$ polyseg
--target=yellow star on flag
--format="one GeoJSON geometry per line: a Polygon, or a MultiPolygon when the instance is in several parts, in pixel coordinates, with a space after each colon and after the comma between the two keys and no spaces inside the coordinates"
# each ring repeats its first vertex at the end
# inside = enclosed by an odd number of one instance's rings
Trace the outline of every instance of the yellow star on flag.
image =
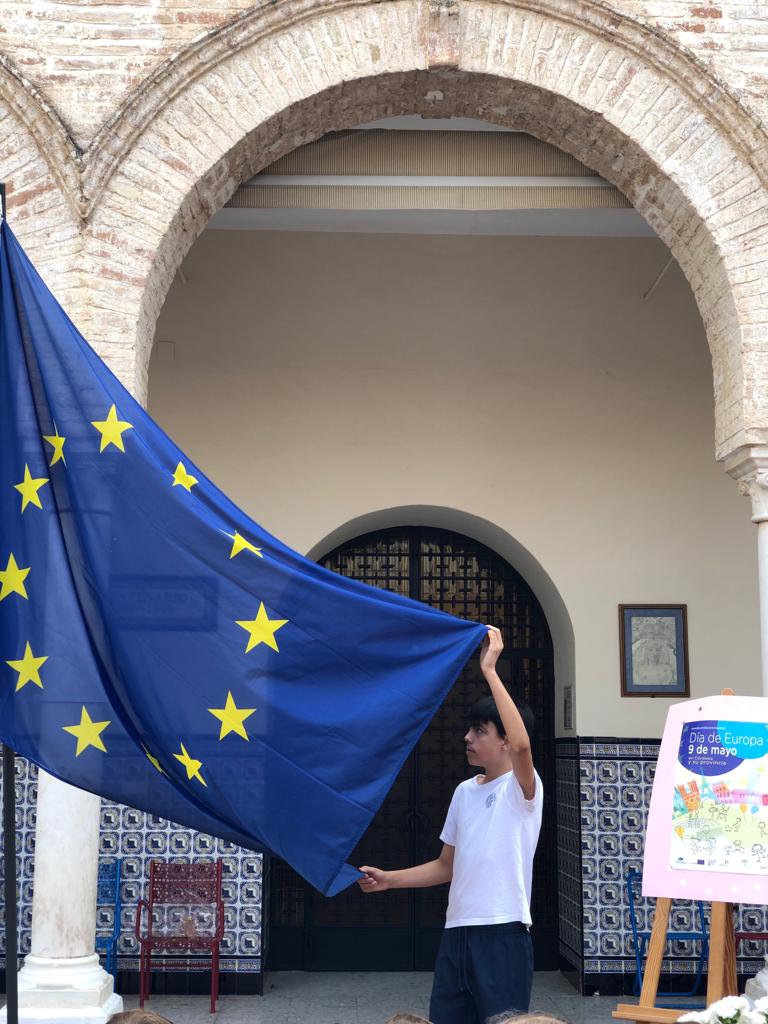
{"type": "Polygon", "coordinates": [[[237,707],[230,691],[228,691],[224,709],[208,708],[209,712],[221,722],[219,741],[231,732],[235,733],[245,739],[250,740],[243,723],[250,716],[255,712],[255,708],[246,709],[237,707]]]}
{"type": "Polygon", "coordinates": [[[155,769],[161,774],[165,775],[166,774],[160,764],[156,757],[155,757],[144,747],[144,751],[148,759],[155,769]]]}
{"type": "Polygon", "coordinates": [[[181,743],[181,754],[174,753],[174,757],[183,764],[187,772],[187,776],[188,780],[196,778],[202,785],[208,787],[200,772],[202,766],[202,762],[191,757],[188,753],[183,743],[181,743]]]}
{"type": "Polygon", "coordinates": [[[39,669],[48,660],[47,656],[35,657],[29,643],[27,641],[23,658],[19,660],[7,660],[6,662],[14,671],[18,672],[18,678],[16,686],[16,692],[22,689],[27,683],[32,682],[39,687],[44,688],[40,678],[39,669]]]}
{"type": "Polygon", "coordinates": [[[82,752],[91,746],[103,752],[108,752],[101,738],[101,734],[111,723],[110,721],[94,722],[91,718],[86,708],[82,705],[80,724],[61,727],[65,731],[77,737],[77,744],[75,756],[79,757],[82,752]]]}
{"type": "Polygon", "coordinates": [[[187,491],[191,491],[192,487],[198,483],[197,478],[187,472],[183,463],[179,462],[174,473],[172,486],[183,486],[187,491]]]}
{"type": "Polygon", "coordinates": [[[14,555],[11,553],[5,570],[0,570],[0,602],[13,593],[16,593],[28,601],[28,597],[24,582],[31,568],[20,568],[17,564],[14,555]]]}
{"type": "Polygon", "coordinates": [[[255,546],[236,531],[232,534],[226,533],[226,536],[230,537],[233,541],[230,557],[232,559],[243,550],[247,550],[255,553],[258,557],[263,558],[262,550],[255,546]]]}
{"type": "Polygon", "coordinates": [[[104,421],[91,421],[91,425],[101,434],[100,453],[104,451],[107,446],[111,444],[117,447],[120,451],[125,452],[122,435],[127,429],[133,429],[132,424],[118,419],[115,405],[113,403],[104,421]]]}
{"type": "Polygon", "coordinates": [[[255,620],[236,620],[236,624],[245,630],[250,634],[246,649],[246,654],[260,643],[265,643],[274,650],[280,652],[274,636],[277,630],[284,626],[290,620],[269,619],[263,602],[261,602],[255,620]]]}
{"type": "Polygon", "coordinates": [[[43,440],[50,444],[54,450],[50,463],[51,467],[61,460],[66,464],[64,456],[63,449],[66,438],[58,435],[58,429],[54,423],[55,435],[43,436],[43,440]]]}
{"type": "Polygon", "coordinates": [[[39,508],[43,508],[38,492],[43,486],[49,482],[49,478],[32,478],[28,465],[25,464],[23,481],[13,486],[22,496],[21,512],[24,512],[28,504],[32,504],[39,508]]]}

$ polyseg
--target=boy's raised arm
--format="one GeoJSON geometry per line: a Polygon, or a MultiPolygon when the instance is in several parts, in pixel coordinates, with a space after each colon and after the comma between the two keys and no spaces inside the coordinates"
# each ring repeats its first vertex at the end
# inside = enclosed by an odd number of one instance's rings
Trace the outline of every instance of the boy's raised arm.
{"type": "Polygon", "coordinates": [[[521,716],[513,700],[496,671],[496,665],[503,648],[503,642],[500,630],[493,626],[488,626],[488,632],[481,647],[480,664],[481,670],[488,683],[505,731],[514,773],[526,800],[532,800],[535,794],[535,774],[529,737],[521,716]]]}

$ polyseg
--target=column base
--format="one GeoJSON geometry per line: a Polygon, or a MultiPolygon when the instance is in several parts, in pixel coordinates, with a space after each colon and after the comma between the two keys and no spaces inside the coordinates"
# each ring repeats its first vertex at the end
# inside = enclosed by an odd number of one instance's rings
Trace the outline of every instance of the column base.
{"type": "MultiPolygon", "coordinates": [[[[112,976],[106,973],[100,965],[98,955],[94,953],[88,956],[73,958],[48,958],[28,954],[18,977],[19,1021],[37,1024],[54,1024],[66,1021],[72,1024],[104,1024],[112,1013],[123,1011],[122,997],[114,993],[112,976]]],[[[6,1021],[6,1007],[0,1009],[0,1021],[6,1021]]]]}

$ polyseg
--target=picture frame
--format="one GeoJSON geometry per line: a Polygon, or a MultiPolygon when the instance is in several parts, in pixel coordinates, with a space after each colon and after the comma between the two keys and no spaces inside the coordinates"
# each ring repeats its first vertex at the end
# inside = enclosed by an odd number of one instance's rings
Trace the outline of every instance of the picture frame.
{"type": "Polygon", "coordinates": [[[620,604],[619,611],[621,697],[686,697],[690,696],[687,626],[687,604],[620,604]]]}

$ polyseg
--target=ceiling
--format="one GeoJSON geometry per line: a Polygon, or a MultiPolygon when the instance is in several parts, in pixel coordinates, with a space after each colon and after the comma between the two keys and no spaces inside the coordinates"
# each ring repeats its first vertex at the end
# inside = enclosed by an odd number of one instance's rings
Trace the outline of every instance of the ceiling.
{"type": "Polygon", "coordinates": [[[353,131],[331,133],[285,156],[239,187],[228,204],[213,217],[208,228],[222,230],[400,233],[419,234],[655,237],[652,230],[617,189],[566,153],[529,135],[466,119],[426,119],[416,116],[392,118],[364,125],[353,131]]]}

